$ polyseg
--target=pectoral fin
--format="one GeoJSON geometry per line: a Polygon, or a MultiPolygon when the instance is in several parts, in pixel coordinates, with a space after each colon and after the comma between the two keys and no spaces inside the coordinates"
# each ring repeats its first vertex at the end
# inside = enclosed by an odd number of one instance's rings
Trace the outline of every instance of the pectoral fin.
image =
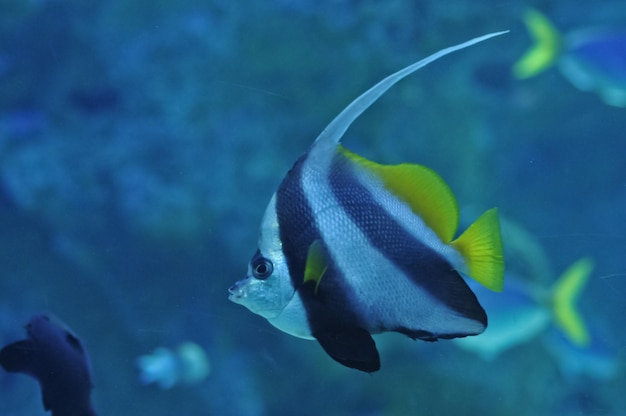
{"type": "Polygon", "coordinates": [[[304,275],[304,283],[311,281],[315,282],[315,288],[314,293],[317,294],[318,289],[320,282],[328,267],[328,262],[326,256],[325,250],[320,240],[315,240],[309,248],[306,261],[304,275]]]}
{"type": "Polygon", "coordinates": [[[380,361],[378,352],[374,341],[369,333],[365,329],[359,328],[342,328],[317,332],[313,334],[327,354],[336,361],[345,366],[367,372],[373,372],[379,370],[380,366],[380,361]]]}
{"type": "Polygon", "coordinates": [[[31,340],[23,340],[11,344],[7,346],[0,351],[0,364],[7,372],[20,372],[35,375],[37,374],[36,363],[38,362],[34,356],[38,351],[31,340]]]}

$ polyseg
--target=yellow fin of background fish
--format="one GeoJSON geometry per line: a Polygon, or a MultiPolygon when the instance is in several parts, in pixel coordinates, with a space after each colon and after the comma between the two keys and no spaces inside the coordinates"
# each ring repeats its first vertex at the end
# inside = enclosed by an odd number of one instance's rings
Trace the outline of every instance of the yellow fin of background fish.
{"type": "Polygon", "coordinates": [[[504,278],[504,259],[497,208],[493,208],[487,211],[472,224],[467,230],[451,243],[463,256],[466,261],[469,273],[469,276],[487,288],[494,291],[500,292],[503,290],[504,278]]]}
{"type": "Polygon", "coordinates": [[[590,341],[590,336],[585,324],[580,314],[575,307],[575,303],[589,278],[593,268],[593,261],[588,258],[582,258],[566,269],[554,285],[552,289],[553,307],[556,324],[573,344],[582,347],[587,346],[590,341]]]}
{"type": "Polygon", "coordinates": [[[546,17],[541,13],[533,9],[529,9],[524,13],[523,20],[533,40],[533,46],[513,65],[513,75],[519,79],[525,79],[536,75],[554,64],[560,54],[562,46],[561,37],[558,31],[546,17]]]}
{"type": "Polygon", "coordinates": [[[324,249],[320,240],[315,240],[308,249],[304,275],[304,283],[311,281],[315,281],[315,292],[317,295],[317,292],[320,282],[328,267],[328,264],[326,260],[324,249]]]}
{"type": "Polygon", "coordinates": [[[382,165],[362,157],[340,146],[339,150],[343,155],[369,170],[373,172],[382,179],[384,186],[395,195],[409,205],[412,211],[422,219],[429,228],[433,230],[443,242],[448,243],[452,240],[458,228],[459,220],[459,209],[454,194],[442,178],[434,171],[427,167],[415,164],[382,165]]]}

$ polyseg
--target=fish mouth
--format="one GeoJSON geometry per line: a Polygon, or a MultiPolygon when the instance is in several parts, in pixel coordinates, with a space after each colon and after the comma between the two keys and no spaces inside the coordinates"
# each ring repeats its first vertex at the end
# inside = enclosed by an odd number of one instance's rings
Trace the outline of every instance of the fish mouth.
{"type": "Polygon", "coordinates": [[[234,302],[238,303],[239,300],[243,298],[245,294],[240,283],[241,282],[237,282],[231,286],[228,290],[229,295],[228,299],[234,302]]]}

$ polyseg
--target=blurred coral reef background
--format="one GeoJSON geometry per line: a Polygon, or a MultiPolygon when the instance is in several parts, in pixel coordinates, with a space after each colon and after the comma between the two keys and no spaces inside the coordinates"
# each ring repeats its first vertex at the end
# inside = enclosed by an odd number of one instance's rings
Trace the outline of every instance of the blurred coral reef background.
{"type": "MultiPolygon", "coordinates": [[[[94,404],[100,415],[405,415],[409,414],[502,415],[618,415],[626,407],[624,367],[626,337],[621,320],[626,312],[626,170],[626,109],[607,106],[594,94],[578,91],[553,69],[528,80],[514,80],[510,69],[531,43],[520,17],[529,5],[541,10],[562,30],[598,25],[626,28],[626,4],[617,0],[592,3],[556,1],[373,1],[275,0],[263,2],[214,0],[146,1],[25,0],[0,2],[0,346],[18,339],[31,313],[52,310],[80,334],[90,354],[94,376],[94,404]],[[462,204],[462,219],[471,219],[491,205],[523,228],[533,242],[504,234],[505,246],[522,246],[528,256],[507,258],[507,269],[540,285],[549,285],[558,272],[585,255],[594,258],[595,270],[578,304],[587,322],[607,350],[616,369],[607,377],[595,377],[554,359],[551,348],[568,348],[535,340],[507,351],[489,363],[449,342],[419,343],[394,334],[385,337],[381,372],[370,377],[336,365],[316,344],[284,335],[253,314],[227,301],[227,287],[244,275],[265,206],[285,172],[325,126],[352,99],[386,75],[437,50],[488,32],[510,29],[511,33],[438,61],[395,87],[357,121],[344,138],[345,146],[380,163],[414,162],[432,167],[446,179],[462,204]],[[200,345],[210,361],[210,375],[166,390],[142,384],[136,359],[160,347],[173,348],[188,341],[200,345]]],[[[0,372],[0,414],[44,415],[36,384],[27,378],[0,372]]]]}

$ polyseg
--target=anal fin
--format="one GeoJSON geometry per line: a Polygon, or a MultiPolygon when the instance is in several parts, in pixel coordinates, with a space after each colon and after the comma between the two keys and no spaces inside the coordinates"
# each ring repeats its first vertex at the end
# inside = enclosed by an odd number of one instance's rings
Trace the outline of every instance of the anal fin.
{"type": "Polygon", "coordinates": [[[336,361],[345,366],[366,372],[373,372],[379,370],[380,366],[380,358],[374,341],[369,332],[361,328],[340,328],[321,331],[313,334],[327,354],[336,361]]]}

